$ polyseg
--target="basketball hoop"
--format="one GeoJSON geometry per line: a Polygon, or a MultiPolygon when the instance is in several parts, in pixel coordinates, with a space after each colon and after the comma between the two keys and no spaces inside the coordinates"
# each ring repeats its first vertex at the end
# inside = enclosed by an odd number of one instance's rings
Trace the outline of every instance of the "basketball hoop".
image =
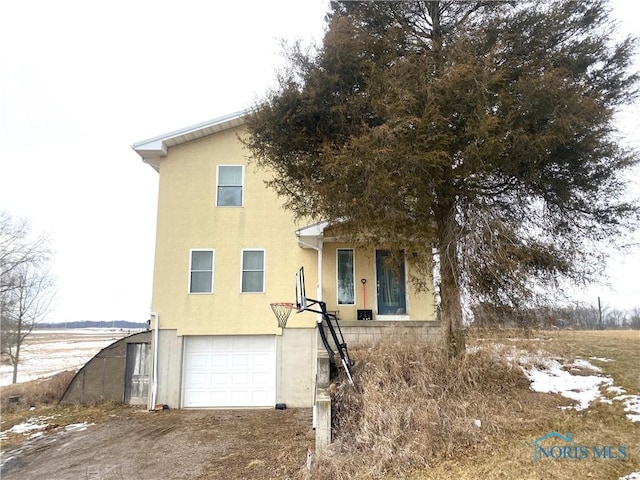
{"type": "Polygon", "coordinates": [[[294,308],[294,303],[279,302],[277,303],[270,303],[271,307],[276,317],[280,328],[285,328],[292,309],[294,308]]]}

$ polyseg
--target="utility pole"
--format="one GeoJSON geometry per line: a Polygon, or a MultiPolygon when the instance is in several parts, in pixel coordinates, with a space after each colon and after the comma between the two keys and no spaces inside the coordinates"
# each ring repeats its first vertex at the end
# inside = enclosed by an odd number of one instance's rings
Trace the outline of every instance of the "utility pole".
{"type": "Polygon", "coordinates": [[[601,300],[599,296],[598,297],[598,310],[599,314],[598,321],[598,329],[601,330],[602,330],[602,315],[601,300]]]}

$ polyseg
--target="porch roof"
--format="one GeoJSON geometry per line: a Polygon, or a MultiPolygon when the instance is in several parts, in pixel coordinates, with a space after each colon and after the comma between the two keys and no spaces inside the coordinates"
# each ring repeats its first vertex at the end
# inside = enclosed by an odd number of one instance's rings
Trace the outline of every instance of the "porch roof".
{"type": "Polygon", "coordinates": [[[303,248],[317,248],[318,242],[324,238],[324,232],[331,222],[327,221],[323,221],[301,228],[295,232],[297,237],[299,246],[303,248]]]}

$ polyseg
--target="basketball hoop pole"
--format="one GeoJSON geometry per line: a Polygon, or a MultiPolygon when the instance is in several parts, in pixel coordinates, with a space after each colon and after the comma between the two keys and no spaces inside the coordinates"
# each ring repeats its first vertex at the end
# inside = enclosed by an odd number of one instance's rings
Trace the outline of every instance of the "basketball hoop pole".
{"type": "MultiPolygon", "coordinates": [[[[354,383],[350,370],[352,363],[349,357],[347,346],[335,314],[330,314],[327,310],[325,302],[306,298],[307,303],[304,311],[321,314],[324,321],[337,349],[343,367],[350,383],[353,387],[354,383]],[[331,320],[332,316],[336,323],[337,333],[331,320]],[[320,310],[310,308],[317,304],[320,310]]],[[[336,363],[335,354],[329,343],[321,322],[319,322],[318,327],[323,344],[333,362],[336,363]]]]}
{"type": "Polygon", "coordinates": [[[304,269],[302,266],[296,274],[296,301],[295,308],[298,313],[306,311],[319,314],[318,329],[322,342],[329,355],[331,362],[338,366],[333,349],[328,339],[322,323],[325,323],[337,350],[341,360],[341,364],[345,371],[351,385],[355,385],[349,368],[354,364],[350,360],[345,340],[336,315],[328,313],[325,301],[315,300],[307,297],[306,294],[304,276],[304,269]],[[335,322],[335,329],[332,321],[332,317],[335,322]],[[313,307],[317,305],[319,308],[314,308],[313,307]]]}

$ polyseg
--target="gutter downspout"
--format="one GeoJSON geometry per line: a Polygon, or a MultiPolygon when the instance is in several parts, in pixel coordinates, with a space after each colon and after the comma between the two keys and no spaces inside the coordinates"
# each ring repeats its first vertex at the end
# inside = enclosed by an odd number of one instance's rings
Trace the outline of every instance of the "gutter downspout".
{"type": "Polygon", "coordinates": [[[158,348],[159,328],[159,315],[155,312],[151,311],[150,314],[151,317],[155,317],[154,339],[153,342],[153,363],[152,386],[152,390],[151,401],[149,407],[149,411],[154,411],[157,400],[158,374],[158,354],[159,346],[158,348]]]}
{"type": "MultiPolygon", "coordinates": [[[[322,301],[322,287],[323,275],[322,271],[323,263],[322,259],[323,247],[323,242],[322,238],[317,238],[315,246],[305,242],[298,237],[298,243],[303,246],[313,249],[317,251],[317,266],[318,272],[317,276],[318,278],[316,298],[318,301],[322,301]]],[[[318,323],[322,323],[322,318],[321,314],[318,314],[318,323]]]]}
{"type": "MultiPolygon", "coordinates": [[[[318,280],[316,297],[318,301],[322,301],[322,281],[323,277],[322,272],[323,263],[322,259],[323,247],[323,242],[322,238],[316,238],[316,246],[312,245],[303,241],[298,236],[298,243],[303,246],[316,250],[317,254],[317,267],[318,271],[317,276],[318,280]]],[[[316,384],[314,390],[314,398],[312,412],[312,429],[316,431],[317,425],[317,380],[318,376],[316,371],[316,384]]],[[[322,328],[321,324],[323,320],[322,314],[317,314],[317,328],[322,328]]],[[[316,369],[317,367],[317,357],[316,359],[316,369]]]]}

